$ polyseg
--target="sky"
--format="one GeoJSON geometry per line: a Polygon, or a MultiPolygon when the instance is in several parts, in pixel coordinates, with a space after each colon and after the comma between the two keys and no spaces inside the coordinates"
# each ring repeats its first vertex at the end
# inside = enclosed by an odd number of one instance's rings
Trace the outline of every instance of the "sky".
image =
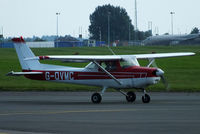
{"type": "MultiPolygon", "coordinates": [[[[59,12],[60,14],[58,17],[58,34],[63,36],[66,35],[71,35],[77,37],[81,32],[83,35],[83,37],[87,37],[89,33],[88,30],[88,26],[90,25],[89,16],[94,12],[96,7],[108,4],[125,8],[134,25],[135,11],[135,0],[0,0],[0,34],[4,33],[4,37],[15,37],[20,36],[27,37],[47,35],[56,35],[57,27],[57,18],[56,13],[59,12]]],[[[137,5],[138,29],[144,31],[148,31],[148,22],[152,22],[152,28],[153,34],[157,34],[171,33],[171,17],[170,12],[176,12],[173,16],[173,20],[174,28],[173,27],[174,34],[185,34],[191,32],[192,28],[196,27],[200,28],[200,15],[198,12],[200,5],[200,0],[137,0],[137,5]]]]}

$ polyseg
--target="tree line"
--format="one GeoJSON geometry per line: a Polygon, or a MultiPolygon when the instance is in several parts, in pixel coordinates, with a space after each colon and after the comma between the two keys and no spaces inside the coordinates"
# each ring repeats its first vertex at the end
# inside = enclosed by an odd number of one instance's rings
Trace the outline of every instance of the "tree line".
{"type": "Polygon", "coordinates": [[[152,35],[152,31],[142,31],[136,30],[133,24],[132,25],[132,21],[128,15],[128,14],[124,8],[119,7],[115,7],[109,4],[109,5],[98,6],[95,10],[90,16],[90,23],[91,23],[89,27],[90,37],[92,39],[99,40],[103,40],[107,42],[108,42],[108,38],[110,37],[110,41],[112,42],[116,40],[124,41],[131,40],[131,41],[136,40],[143,40],[152,35]]]}
{"type": "MultiPolygon", "coordinates": [[[[133,24],[131,23],[133,23],[125,9],[120,7],[115,7],[109,4],[109,5],[98,6],[95,10],[90,16],[90,23],[91,23],[89,27],[90,37],[90,39],[101,40],[108,42],[108,35],[109,33],[110,41],[112,42],[117,40],[124,41],[134,41],[143,40],[150,36],[152,36],[152,32],[151,30],[147,31],[142,31],[136,30],[133,24]],[[110,34],[109,32],[110,30],[110,34]]],[[[190,34],[196,34],[200,32],[198,28],[196,27],[195,27],[191,30],[190,34]]],[[[168,33],[164,34],[166,35],[170,34],[168,33]]]]}

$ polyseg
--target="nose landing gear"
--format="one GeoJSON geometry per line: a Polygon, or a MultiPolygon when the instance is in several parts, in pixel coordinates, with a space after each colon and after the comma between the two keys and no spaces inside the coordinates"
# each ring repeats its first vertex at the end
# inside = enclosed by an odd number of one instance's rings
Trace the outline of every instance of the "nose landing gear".
{"type": "Polygon", "coordinates": [[[149,95],[147,94],[145,89],[143,90],[144,94],[142,97],[142,102],[145,103],[149,103],[151,99],[149,95]]]}

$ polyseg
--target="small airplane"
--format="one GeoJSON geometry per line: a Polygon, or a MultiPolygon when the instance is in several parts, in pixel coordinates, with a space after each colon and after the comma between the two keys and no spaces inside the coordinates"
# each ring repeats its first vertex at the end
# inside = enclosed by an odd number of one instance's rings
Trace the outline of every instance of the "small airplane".
{"type": "Polygon", "coordinates": [[[78,84],[103,87],[101,93],[95,92],[91,97],[91,101],[94,103],[99,103],[102,101],[102,97],[107,88],[113,88],[122,93],[126,98],[127,102],[134,102],[136,98],[136,94],[132,91],[126,93],[121,89],[142,89],[144,93],[142,97],[143,103],[149,103],[151,99],[150,98],[145,89],[149,86],[158,83],[161,79],[166,86],[167,83],[164,77],[164,72],[162,69],[155,67],[151,67],[155,62],[155,58],[163,58],[183,56],[191,56],[196,54],[191,52],[173,53],[142,54],[130,55],[74,55],[36,56],[26,44],[23,38],[21,37],[19,38],[13,38],[14,45],[22,68],[22,72],[14,72],[12,71],[7,74],[9,76],[18,76],[23,75],[27,78],[34,80],[40,80],[54,82],[58,82],[78,84]],[[59,60],[65,62],[90,62],[86,67],[82,68],[44,64],[40,64],[39,60],[59,60]],[[147,59],[150,61],[146,67],[141,67],[138,62],[138,59],[147,59]]]}

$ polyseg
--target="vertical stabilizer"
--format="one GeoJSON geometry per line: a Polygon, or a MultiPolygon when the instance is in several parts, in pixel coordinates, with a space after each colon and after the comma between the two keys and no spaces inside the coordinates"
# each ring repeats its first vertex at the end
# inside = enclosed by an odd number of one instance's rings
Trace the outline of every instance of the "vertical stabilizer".
{"type": "Polygon", "coordinates": [[[31,50],[26,44],[23,38],[22,37],[20,38],[13,38],[12,41],[14,42],[14,46],[16,50],[21,66],[23,70],[39,70],[40,68],[40,62],[37,60],[25,60],[23,59],[28,58],[35,57],[34,53],[31,50]]]}

